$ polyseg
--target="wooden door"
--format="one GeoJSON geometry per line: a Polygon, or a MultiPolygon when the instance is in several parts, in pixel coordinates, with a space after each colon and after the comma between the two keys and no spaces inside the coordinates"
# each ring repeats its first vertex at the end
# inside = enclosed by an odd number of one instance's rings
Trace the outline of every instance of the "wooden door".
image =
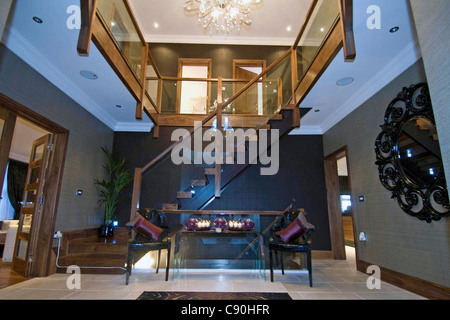
{"type": "Polygon", "coordinates": [[[12,264],[12,269],[24,276],[30,276],[31,269],[31,265],[33,261],[33,253],[31,249],[33,246],[33,236],[34,227],[41,211],[41,206],[43,203],[43,188],[44,182],[42,178],[48,159],[48,149],[52,135],[48,134],[34,141],[32,147],[27,175],[25,184],[23,200],[21,204],[21,210],[19,216],[19,223],[16,238],[12,264]]]}
{"type": "MultiPolygon", "coordinates": [[[[264,87],[261,82],[253,84],[248,90],[232,103],[235,114],[265,114],[264,91],[264,87]]],[[[233,59],[233,79],[248,81],[246,82],[238,82],[233,85],[233,94],[235,94],[251,80],[253,79],[266,68],[266,60],[233,59]]],[[[265,75],[261,80],[264,80],[265,75]]]]}
{"type": "Polygon", "coordinates": [[[334,259],[337,260],[345,260],[346,258],[345,245],[343,229],[342,214],[340,208],[339,183],[336,159],[332,155],[324,159],[324,164],[327,194],[328,211],[330,230],[331,245],[334,259]]]}
{"type": "MultiPolygon", "coordinates": [[[[258,85],[254,84],[243,93],[235,102],[234,109],[236,114],[258,114],[258,85]]],[[[235,79],[244,80],[250,81],[258,75],[258,74],[247,70],[241,67],[237,66],[235,69],[235,79]]],[[[240,89],[246,85],[245,81],[235,84],[235,93],[237,93],[240,89]]]]}

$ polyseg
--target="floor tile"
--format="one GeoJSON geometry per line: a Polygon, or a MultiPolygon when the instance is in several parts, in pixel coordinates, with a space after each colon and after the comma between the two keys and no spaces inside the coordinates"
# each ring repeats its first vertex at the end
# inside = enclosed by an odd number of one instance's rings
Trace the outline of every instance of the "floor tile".
{"type": "Polygon", "coordinates": [[[313,260],[313,287],[309,287],[309,276],[306,270],[287,270],[283,276],[280,270],[274,270],[274,282],[270,282],[270,270],[266,269],[266,278],[258,272],[222,270],[190,270],[180,269],[177,274],[169,273],[169,281],[165,281],[165,272],[160,272],[156,274],[155,270],[149,270],[135,269],[129,279],[129,284],[125,285],[125,274],[116,275],[100,274],[80,274],[81,288],[69,290],[66,282],[71,275],[58,273],[45,278],[35,278],[4,288],[0,290],[0,299],[56,299],[73,300],[77,299],[88,300],[100,299],[105,300],[135,300],[145,291],[199,291],[212,292],[216,291],[225,292],[286,292],[295,300],[313,299],[318,300],[388,299],[424,299],[424,298],[384,282],[381,282],[381,290],[370,290],[366,284],[368,275],[357,271],[354,256],[354,249],[347,248],[347,260],[343,261],[327,260],[313,260]]]}
{"type": "Polygon", "coordinates": [[[311,300],[362,300],[362,298],[357,295],[353,293],[334,292],[332,293],[324,292],[326,293],[319,292],[311,293],[305,292],[301,292],[303,293],[298,293],[304,298],[302,299],[311,300]]]}

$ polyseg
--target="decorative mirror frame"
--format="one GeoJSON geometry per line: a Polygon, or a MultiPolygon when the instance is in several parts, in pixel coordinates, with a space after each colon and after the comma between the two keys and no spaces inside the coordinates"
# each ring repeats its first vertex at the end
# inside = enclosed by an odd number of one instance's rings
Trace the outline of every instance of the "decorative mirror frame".
{"type": "Polygon", "coordinates": [[[411,119],[418,116],[428,119],[435,127],[435,122],[428,87],[426,83],[421,83],[403,89],[389,105],[385,113],[384,124],[380,126],[382,131],[378,136],[375,143],[376,161],[375,163],[378,167],[380,181],[384,188],[392,192],[392,198],[396,198],[401,209],[408,214],[417,218],[429,222],[439,220],[450,213],[449,197],[443,167],[437,175],[433,183],[426,185],[421,185],[411,180],[404,172],[401,164],[399,160],[399,152],[398,141],[404,124],[411,119]]]}

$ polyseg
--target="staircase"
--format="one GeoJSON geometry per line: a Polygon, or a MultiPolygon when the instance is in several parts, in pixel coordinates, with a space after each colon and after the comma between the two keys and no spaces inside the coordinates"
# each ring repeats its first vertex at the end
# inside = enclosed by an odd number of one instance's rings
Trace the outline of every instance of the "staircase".
{"type": "MultiPolygon", "coordinates": [[[[292,47],[258,75],[247,83],[230,97],[222,100],[223,90],[222,84],[234,80],[226,79],[205,79],[208,83],[217,82],[216,110],[201,121],[201,128],[210,127],[213,121],[217,121],[217,128],[222,128],[223,113],[232,111],[233,115],[247,115],[238,108],[245,104],[246,109],[257,109],[259,114],[263,109],[263,123],[231,126],[241,128],[251,128],[272,130],[277,129],[281,138],[295,128],[300,127],[300,119],[311,109],[298,107],[343,47],[345,61],[351,62],[356,57],[353,34],[352,6],[350,1],[339,0],[339,6],[333,6],[332,0],[320,3],[313,0],[305,21],[292,47]],[[334,17],[330,12],[334,12],[337,16],[334,21],[329,22],[329,28],[315,54],[310,56],[304,54],[301,44],[308,40],[307,30],[316,22],[315,17],[321,12],[327,12],[327,16],[334,17]],[[249,100],[259,83],[266,87],[263,105],[249,100]],[[250,103],[253,108],[247,108],[250,103]]],[[[236,146],[234,152],[235,160],[239,152],[246,152],[246,164],[217,164],[213,166],[182,164],[191,167],[185,169],[171,163],[172,167],[167,166],[168,170],[161,170],[160,165],[165,161],[170,161],[171,151],[182,143],[180,138],[146,165],[135,170],[130,216],[132,220],[141,201],[141,188],[145,173],[152,168],[161,172],[170,172],[166,182],[172,189],[175,176],[181,172],[180,188],[171,196],[173,200],[167,200],[165,193],[162,208],[175,208],[183,210],[201,210],[217,197],[250,165],[248,159],[248,142],[243,146],[236,146]]],[[[203,81],[199,79],[174,78],[158,76],[159,83],[166,81],[203,81]]],[[[159,138],[159,126],[170,125],[167,121],[158,123],[159,117],[155,124],[153,136],[159,138]]],[[[163,110],[161,95],[158,95],[158,110],[163,110]]],[[[184,120],[188,118],[177,114],[170,114],[171,119],[179,117],[184,120]]],[[[194,136],[195,129],[191,128],[186,139],[194,136]]],[[[162,175],[154,174],[160,178],[151,183],[161,183],[162,175]]],[[[266,145],[269,150],[272,145],[269,141],[266,145]]],[[[223,154],[224,158],[234,154],[223,154]]],[[[261,139],[257,134],[254,139],[261,139]]],[[[258,148],[259,154],[263,151],[258,148]]]]}
{"type": "Polygon", "coordinates": [[[124,267],[127,255],[128,235],[128,228],[123,227],[115,229],[114,236],[106,238],[98,237],[98,228],[64,232],[59,250],[59,256],[56,262],[58,266],[57,273],[66,273],[68,266],[77,266],[82,269],[81,273],[92,274],[120,274],[124,273],[124,267]]]}
{"type": "MultiPolygon", "coordinates": [[[[215,186],[216,167],[211,167],[203,166],[204,170],[196,179],[191,180],[191,184],[184,190],[179,191],[175,200],[170,204],[164,204],[162,208],[180,208],[188,210],[203,210],[211,201],[215,199],[215,186]]],[[[293,108],[289,106],[283,108],[267,122],[268,123],[262,127],[270,129],[278,129],[280,138],[289,133],[293,128],[293,108]]],[[[221,192],[225,190],[231,182],[243,172],[250,164],[228,164],[224,161],[222,165],[222,170],[220,182],[220,188],[221,192]]],[[[248,159],[249,150],[247,141],[247,145],[242,148],[236,148],[234,154],[234,159],[237,159],[238,153],[245,152],[245,159],[248,159]]],[[[300,116],[302,117],[310,111],[310,108],[300,108],[300,116]]]]}

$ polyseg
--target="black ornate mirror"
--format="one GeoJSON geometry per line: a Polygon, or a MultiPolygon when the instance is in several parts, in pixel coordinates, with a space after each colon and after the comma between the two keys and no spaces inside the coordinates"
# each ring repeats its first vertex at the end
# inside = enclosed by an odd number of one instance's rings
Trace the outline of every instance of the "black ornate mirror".
{"type": "Polygon", "coordinates": [[[450,213],[449,200],[438,138],[428,88],[424,83],[404,88],[390,104],[385,112],[385,123],[381,126],[382,132],[378,135],[375,145],[376,156],[380,180],[383,186],[392,193],[392,198],[396,198],[403,211],[422,220],[429,222],[440,219],[450,213]]]}

